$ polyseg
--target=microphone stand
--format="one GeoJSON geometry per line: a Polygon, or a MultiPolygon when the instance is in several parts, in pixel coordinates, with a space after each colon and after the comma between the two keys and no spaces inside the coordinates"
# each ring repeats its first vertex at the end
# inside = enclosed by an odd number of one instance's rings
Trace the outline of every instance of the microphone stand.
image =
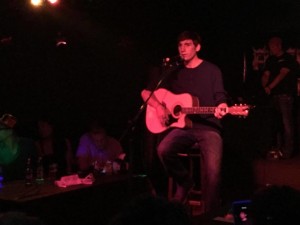
{"type": "MultiPolygon", "coordinates": [[[[119,142],[122,142],[125,137],[130,133],[132,134],[136,129],[137,122],[143,112],[147,106],[148,102],[153,95],[154,93],[161,85],[165,80],[168,77],[177,70],[179,69],[183,62],[179,61],[171,62],[169,60],[165,60],[164,59],[162,68],[163,68],[162,74],[154,89],[153,89],[148,97],[139,108],[138,112],[135,115],[132,119],[128,121],[128,125],[126,129],[124,131],[119,139],[119,142]]],[[[133,165],[133,139],[131,134],[130,136],[128,149],[129,147],[129,174],[132,175],[133,173],[132,169],[133,165]]]]}

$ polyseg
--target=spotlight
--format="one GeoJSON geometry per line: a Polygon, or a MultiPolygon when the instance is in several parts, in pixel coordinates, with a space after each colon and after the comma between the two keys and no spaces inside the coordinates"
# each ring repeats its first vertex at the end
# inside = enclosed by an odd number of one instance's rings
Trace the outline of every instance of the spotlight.
{"type": "Polygon", "coordinates": [[[42,5],[43,1],[44,0],[31,0],[31,4],[34,6],[38,7],[42,5]]]}
{"type": "Polygon", "coordinates": [[[51,5],[57,5],[59,1],[60,0],[30,0],[31,4],[36,7],[40,7],[41,6],[46,4],[44,3],[47,3],[51,5]]]}
{"type": "Polygon", "coordinates": [[[49,3],[53,5],[58,3],[58,0],[48,0],[49,3]]]}

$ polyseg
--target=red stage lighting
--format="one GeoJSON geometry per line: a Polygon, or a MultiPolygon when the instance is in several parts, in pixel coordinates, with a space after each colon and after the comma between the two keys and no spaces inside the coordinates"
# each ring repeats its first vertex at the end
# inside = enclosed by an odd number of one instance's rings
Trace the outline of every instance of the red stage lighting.
{"type": "Polygon", "coordinates": [[[31,4],[36,7],[42,6],[46,4],[44,3],[47,3],[51,5],[57,5],[59,2],[59,0],[30,0],[31,4]]]}
{"type": "Polygon", "coordinates": [[[49,3],[53,5],[58,3],[59,0],[48,0],[49,3]]]}
{"type": "Polygon", "coordinates": [[[44,0],[32,0],[30,1],[32,5],[37,7],[42,5],[43,1],[44,0]]]}

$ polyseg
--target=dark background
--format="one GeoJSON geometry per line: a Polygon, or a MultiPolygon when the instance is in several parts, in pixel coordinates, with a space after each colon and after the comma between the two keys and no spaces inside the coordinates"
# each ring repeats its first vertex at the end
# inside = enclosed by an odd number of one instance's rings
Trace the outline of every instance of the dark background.
{"type": "MultiPolygon", "coordinates": [[[[177,54],[176,37],[181,31],[191,29],[200,33],[204,39],[200,56],[215,63],[223,70],[225,86],[234,103],[241,96],[247,101],[257,90],[247,90],[247,84],[243,83],[244,55],[247,61],[247,76],[252,76],[251,69],[252,46],[263,46],[269,36],[273,34],[281,34],[290,46],[299,46],[300,23],[300,3],[293,0],[275,0],[271,1],[245,0],[241,1],[231,0],[119,0],[61,0],[60,4],[54,7],[46,4],[43,8],[34,8],[25,0],[0,0],[0,34],[1,40],[0,57],[0,114],[7,113],[14,114],[18,119],[18,130],[22,136],[35,136],[35,120],[43,114],[50,115],[56,122],[62,133],[72,139],[75,147],[79,136],[84,131],[86,121],[94,117],[102,118],[110,134],[118,138],[122,137],[123,143],[128,150],[133,139],[141,149],[145,147],[143,142],[144,114],[139,116],[133,133],[130,122],[135,121],[141,105],[140,91],[144,88],[147,82],[149,69],[162,63],[163,58],[177,54]],[[56,47],[57,40],[65,40],[68,45],[56,47]]],[[[247,132],[227,132],[228,146],[252,148],[244,139],[251,139],[247,132]],[[234,145],[231,140],[241,144],[234,145]]],[[[251,122],[244,121],[236,123],[236,119],[224,120],[234,131],[244,129],[243,124],[251,122]]]]}

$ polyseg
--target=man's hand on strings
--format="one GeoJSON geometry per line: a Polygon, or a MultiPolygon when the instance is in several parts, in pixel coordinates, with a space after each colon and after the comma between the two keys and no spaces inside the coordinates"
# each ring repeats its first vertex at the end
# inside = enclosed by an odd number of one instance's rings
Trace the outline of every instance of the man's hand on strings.
{"type": "Polygon", "coordinates": [[[156,107],[156,110],[157,116],[160,122],[163,126],[167,126],[167,125],[169,121],[169,117],[170,113],[169,111],[164,105],[160,104],[156,107]]]}

